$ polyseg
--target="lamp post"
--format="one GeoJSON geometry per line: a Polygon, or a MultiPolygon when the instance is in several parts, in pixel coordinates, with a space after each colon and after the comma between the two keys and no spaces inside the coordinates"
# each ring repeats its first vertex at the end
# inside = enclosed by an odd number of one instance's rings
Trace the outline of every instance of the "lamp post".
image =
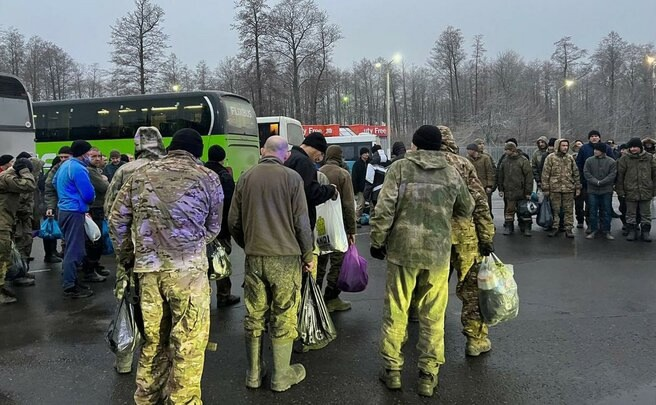
{"type": "MultiPolygon", "coordinates": [[[[386,68],[386,114],[387,136],[388,147],[387,148],[387,154],[388,158],[391,158],[391,144],[392,146],[391,137],[392,129],[391,122],[390,83],[390,65],[393,63],[397,63],[402,60],[402,56],[398,53],[393,56],[392,60],[391,60],[384,64],[386,68]]],[[[382,68],[383,64],[379,62],[374,66],[379,69],[382,68]]]]}
{"type": "Polygon", "coordinates": [[[565,88],[569,88],[570,87],[575,83],[574,80],[565,80],[564,85],[557,89],[557,101],[558,123],[558,138],[562,140],[561,129],[561,108],[560,95],[560,91],[565,88]]]}
{"type": "Polygon", "coordinates": [[[179,92],[181,88],[182,87],[178,84],[174,84],[173,86],[172,84],[172,90],[175,92],[179,92]]]}

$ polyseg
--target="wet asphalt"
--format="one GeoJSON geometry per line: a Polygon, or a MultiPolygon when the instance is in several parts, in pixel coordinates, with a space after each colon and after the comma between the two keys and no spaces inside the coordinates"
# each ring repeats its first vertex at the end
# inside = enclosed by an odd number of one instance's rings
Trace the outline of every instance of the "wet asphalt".
{"type": "MultiPolygon", "coordinates": [[[[213,299],[211,318],[211,341],[219,343],[217,352],[207,352],[202,384],[204,402],[208,404],[438,404],[656,404],[656,243],[627,242],[620,236],[620,220],[613,220],[614,241],[584,239],[583,230],[577,229],[575,239],[548,238],[545,232],[535,229],[533,237],[496,235],[496,252],[504,262],[513,263],[520,296],[520,313],[517,319],[491,328],[492,352],[477,358],[464,357],[465,339],[460,332],[460,302],[455,295],[455,281],[451,281],[445,330],[446,364],[442,366],[436,396],[428,400],[416,394],[416,356],[417,324],[410,326],[402,391],[390,392],[376,379],[381,366],[377,350],[379,342],[386,264],[369,256],[368,226],[360,229],[356,241],[362,255],[369,260],[369,286],[364,292],[342,296],[353,303],[353,310],[333,315],[340,336],[324,350],[292,356],[306,367],[307,379],[285,393],[275,394],[268,389],[269,377],[259,391],[244,388],[246,362],[242,323],[245,310],[242,302],[233,308],[217,310],[213,299]]],[[[103,338],[116,304],[112,294],[113,276],[106,282],[92,285],[96,293],[91,299],[71,300],[62,299],[60,265],[44,265],[41,241],[36,239],[33,255],[37,260],[31,265],[38,283],[35,287],[15,289],[21,302],[0,309],[0,404],[130,404],[135,387],[134,375],[117,375],[113,369],[113,356],[103,338]]],[[[238,248],[233,251],[233,292],[243,297],[240,285],[243,278],[243,252],[238,248]]],[[[501,201],[494,201],[497,228],[502,225],[501,201]]],[[[112,259],[106,256],[103,263],[112,269],[112,259]]],[[[271,365],[268,341],[264,356],[271,365]]]]}

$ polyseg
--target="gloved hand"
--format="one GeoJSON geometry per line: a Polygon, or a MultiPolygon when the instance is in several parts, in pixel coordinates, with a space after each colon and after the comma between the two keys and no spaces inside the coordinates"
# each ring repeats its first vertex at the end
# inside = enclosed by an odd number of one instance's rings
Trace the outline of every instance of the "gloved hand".
{"type": "Polygon", "coordinates": [[[374,258],[381,260],[384,260],[387,254],[386,247],[382,247],[376,248],[378,247],[371,246],[370,249],[370,255],[374,258]]]}
{"type": "Polygon", "coordinates": [[[495,251],[494,247],[493,242],[479,242],[479,251],[482,256],[488,256],[495,251]]]}
{"type": "Polygon", "coordinates": [[[13,166],[14,170],[18,175],[23,169],[27,168],[30,172],[33,170],[33,166],[29,159],[25,158],[19,158],[21,159],[17,159],[13,166]]]}

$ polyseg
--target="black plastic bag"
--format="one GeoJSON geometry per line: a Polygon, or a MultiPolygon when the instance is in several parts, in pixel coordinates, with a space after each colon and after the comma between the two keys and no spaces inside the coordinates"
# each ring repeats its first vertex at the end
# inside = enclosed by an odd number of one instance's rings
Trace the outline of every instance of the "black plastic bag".
{"type": "Polygon", "coordinates": [[[298,321],[298,330],[301,342],[305,345],[309,346],[326,345],[337,337],[337,332],[327,309],[321,293],[313,277],[308,274],[305,278],[298,321]]]}
{"type": "Polygon", "coordinates": [[[135,316],[134,306],[129,301],[129,293],[127,290],[123,297],[120,301],[116,310],[114,318],[111,322],[107,332],[106,339],[110,346],[111,352],[118,353],[133,351],[139,340],[140,335],[135,316]]]}
{"type": "Polygon", "coordinates": [[[12,242],[10,256],[11,260],[11,264],[6,274],[6,279],[11,281],[17,278],[24,277],[27,273],[29,269],[26,261],[22,259],[21,253],[17,250],[16,246],[12,242]]]}
{"type": "Polygon", "coordinates": [[[537,224],[542,227],[546,229],[550,229],[553,225],[553,220],[554,220],[553,216],[552,209],[549,198],[545,197],[540,207],[537,218],[537,224]]]}

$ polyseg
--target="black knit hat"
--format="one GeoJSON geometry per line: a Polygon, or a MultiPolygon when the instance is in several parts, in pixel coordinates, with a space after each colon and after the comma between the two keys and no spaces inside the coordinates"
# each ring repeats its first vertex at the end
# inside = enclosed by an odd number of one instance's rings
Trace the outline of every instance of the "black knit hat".
{"type": "Polygon", "coordinates": [[[604,153],[608,152],[607,151],[607,146],[605,143],[599,142],[592,145],[592,146],[594,150],[598,150],[604,153]]]}
{"type": "Polygon", "coordinates": [[[548,146],[550,147],[554,147],[555,145],[556,140],[557,142],[557,138],[550,138],[548,141],[548,146]]]}
{"type": "Polygon", "coordinates": [[[510,138],[508,138],[505,142],[505,143],[509,143],[510,142],[514,144],[516,146],[518,146],[518,142],[516,138],[512,137],[510,138]]]}
{"type": "Polygon", "coordinates": [[[635,147],[639,147],[642,151],[643,147],[643,145],[640,139],[640,138],[635,137],[633,138],[632,138],[628,141],[627,146],[629,148],[635,147]]]}
{"type": "Polygon", "coordinates": [[[442,135],[438,127],[431,125],[423,125],[417,129],[413,135],[412,142],[418,149],[428,150],[439,151],[442,143],[442,135]]]}
{"type": "Polygon", "coordinates": [[[312,132],[306,137],[302,143],[315,149],[324,154],[328,147],[327,143],[324,136],[319,132],[312,132]]]}
{"type": "Polygon", "coordinates": [[[597,136],[601,137],[601,135],[599,131],[597,130],[591,130],[588,134],[588,139],[593,136],[597,136]]]}
{"type": "Polygon", "coordinates": [[[220,146],[218,145],[214,145],[209,148],[208,153],[208,160],[211,161],[218,162],[223,161],[226,157],[226,153],[224,149],[220,146]]]}
{"type": "Polygon", "coordinates": [[[377,151],[382,149],[382,147],[380,145],[376,144],[377,145],[373,145],[371,151],[373,152],[371,153],[376,153],[377,151]]]}
{"type": "Polygon", "coordinates": [[[58,154],[62,154],[73,155],[73,153],[72,149],[68,146],[63,146],[59,149],[58,154]]]}
{"type": "Polygon", "coordinates": [[[32,157],[28,152],[22,151],[18,156],[17,154],[16,159],[26,158],[29,159],[32,157]]]}
{"type": "Polygon", "coordinates": [[[4,155],[0,156],[0,166],[3,165],[5,165],[12,161],[15,158],[11,155],[4,155]]]}
{"type": "Polygon", "coordinates": [[[369,153],[369,149],[365,147],[361,147],[363,148],[360,148],[359,153],[360,156],[366,153],[369,153]]]}
{"type": "Polygon", "coordinates": [[[83,155],[89,151],[92,147],[90,143],[84,140],[77,140],[72,143],[71,148],[71,152],[72,150],[73,157],[79,157],[83,155]]]}
{"type": "Polygon", "coordinates": [[[191,153],[194,157],[199,158],[202,156],[204,147],[201,135],[193,129],[189,128],[185,128],[179,130],[174,133],[173,137],[168,149],[171,151],[178,150],[183,150],[191,153]]]}
{"type": "Polygon", "coordinates": [[[620,145],[619,148],[620,152],[622,150],[624,150],[628,149],[628,147],[626,143],[624,143],[620,145]]]}
{"type": "Polygon", "coordinates": [[[479,151],[479,148],[477,144],[473,143],[468,145],[467,145],[466,149],[469,150],[475,151],[479,151]]]}

